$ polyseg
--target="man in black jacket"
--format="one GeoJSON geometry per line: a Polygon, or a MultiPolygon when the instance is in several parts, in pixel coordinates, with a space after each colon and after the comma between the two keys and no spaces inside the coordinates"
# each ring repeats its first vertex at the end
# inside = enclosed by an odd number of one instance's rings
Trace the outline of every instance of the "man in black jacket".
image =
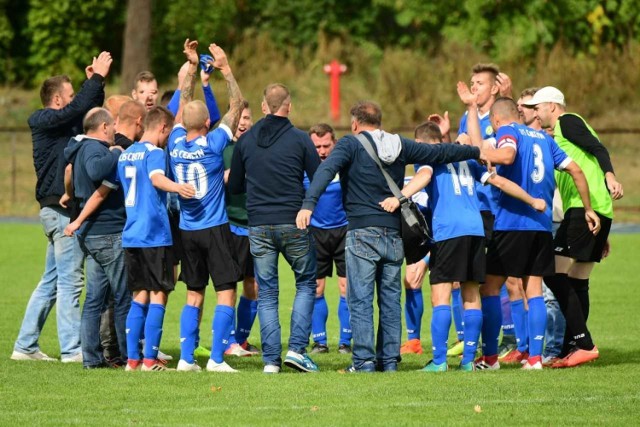
{"type": "Polygon", "coordinates": [[[278,315],[278,257],[281,252],[294,271],[296,283],[296,291],[291,320],[291,331],[288,349],[284,364],[303,372],[314,372],[319,370],[306,353],[309,339],[316,284],[316,257],[313,239],[308,230],[298,230],[295,225],[295,219],[304,195],[303,178],[305,171],[311,180],[321,160],[308,134],[292,125],[288,118],[291,107],[291,98],[288,90],[283,84],[270,84],[265,90],[262,109],[267,115],[240,138],[233,153],[228,188],[232,194],[244,193],[246,187],[250,246],[259,288],[258,295],[258,314],[260,321],[264,368],[264,373],[279,373],[281,362],[281,330],[278,315]]]}
{"type": "Polygon", "coordinates": [[[63,152],[70,138],[82,132],[82,118],[91,108],[101,105],[104,100],[104,79],[108,74],[112,61],[110,53],[102,52],[85,70],[87,79],[76,96],[68,76],[53,76],[43,83],[40,94],[44,108],[33,113],[28,120],[32,133],[34,165],[37,177],[36,198],[40,206],[40,219],[48,242],[45,265],[45,271],[28,304],[19,334],[11,358],[15,360],[56,360],[43,353],[39,348],[38,340],[46,319],[57,300],[57,328],[62,362],[82,362],[80,346],[80,317],[79,298],[83,284],[83,264],[84,258],[75,237],[66,237],[62,231],[69,222],[69,210],[60,206],[60,199],[64,192],[64,174],[65,164],[63,152]]]}
{"type": "MultiPolygon", "coordinates": [[[[303,230],[308,227],[311,215],[322,193],[335,176],[339,174],[343,191],[343,199],[348,221],[345,251],[347,270],[347,300],[350,312],[353,337],[353,364],[346,372],[396,371],[400,355],[401,323],[401,271],[404,255],[401,233],[400,209],[391,214],[380,206],[384,200],[393,195],[380,169],[356,136],[349,135],[340,139],[330,155],[318,169],[312,181],[296,220],[297,226],[303,230]],[[373,306],[374,293],[377,289],[380,313],[376,347],[374,343],[373,306]]],[[[448,144],[429,145],[416,142],[381,130],[382,114],[380,107],[375,102],[361,101],[351,109],[351,128],[354,135],[362,134],[370,142],[384,167],[399,188],[403,185],[406,164],[440,164],[479,158],[481,153],[477,147],[448,144]]]]}

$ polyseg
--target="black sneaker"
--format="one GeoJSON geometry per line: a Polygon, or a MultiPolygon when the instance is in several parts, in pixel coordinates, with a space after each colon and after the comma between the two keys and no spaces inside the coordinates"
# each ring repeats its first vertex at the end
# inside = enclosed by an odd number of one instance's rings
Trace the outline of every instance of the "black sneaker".
{"type": "Polygon", "coordinates": [[[315,342],[312,347],[310,353],[314,354],[327,353],[329,352],[329,347],[325,344],[323,344],[315,342]]]}
{"type": "Polygon", "coordinates": [[[340,344],[339,348],[338,349],[338,353],[343,354],[350,354],[352,353],[352,349],[350,345],[346,344],[340,344]]]}

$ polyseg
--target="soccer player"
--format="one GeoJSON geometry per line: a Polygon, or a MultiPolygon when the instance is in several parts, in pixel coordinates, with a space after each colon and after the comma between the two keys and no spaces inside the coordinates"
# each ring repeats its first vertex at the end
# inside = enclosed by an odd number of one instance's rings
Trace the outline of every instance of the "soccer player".
{"type": "MultiPolygon", "coordinates": [[[[508,75],[501,73],[498,66],[494,64],[477,63],[473,66],[470,85],[471,92],[477,96],[477,113],[480,124],[482,139],[490,143],[495,142],[495,130],[492,126],[489,117],[489,111],[498,96],[504,96],[511,97],[511,81],[508,75]]],[[[485,231],[486,243],[490,242],[495,216],[495,189],[476,183],[476,190],[485,231]]],[[[503,322],[502,328],[503,334],[500,350],[500,355],[505,356],[512,350],[516,348],[516,341],[515,330],[511,314],[511,308],[508,300],[507,285],[501,291],[502,298],[503,322]]],[[[460,121],[457,142],[464,143],[468,134],[468,111],[466,111],[460,121]]],[[[459,336],[459,340],[450,350],[449,355],[458,355],[464,350],[459,336]]],[[[454,298],[458,299],[459,291],[454,289],[454,298]]],[[[460,329],[461,325],[459,320],[456,324],[456,330],[460,329]]]]}
{"type": "MultiPolygon", "coordinates": [[[[547,134],[529,128],[519,123],[519,114],[515,102],[507,98],[501,98],[495,102],[490,111],[490,119],[497,132],[495,149],[487,149],[487,160],[498,165],[496,173],[513,181],[530,194],[544,199],[548,208],[542,213],[536,212],[520,201],[500,194],[494,232],[487,251],[487,271],[486,284],[481,288],[483,319],[482,338],[483,355],[476,365],[478,369],[499,369],[498,354],[498,338],[501,321],[499,290],[508,276],[522,278],[528,302],[529,356],[522,369],[542,369],[541,359],[546,319],[546,310],[542,295],[542,277],[554,271],[551,226],[551,211],[553,192],[555,185],[552,172],[554,168],[568,172],[574,181],[585,204],[585,218],[591,230],[597,232],[601,222],[590,206],[588,185],[580,167],[568,157],[547,134]]],[[[473,143],[482,144],[478,136],[473,143]]],[[[466,101],[473,104],[473,95],[466,101]]]]}
{"type": "MultiPolygon", "coordinates": [[[[448,370],[447,359],[447,341],[451,324],[451,308],[449,304],[453,282],[459,282],[464,306],[463,336],[465,341],[460,370],[474,371],[474,359],[482,322],[482,313],[480,307],[479,283],[484,282],[485,262],[484,229],[475,192],[475,180],[484,183],[490,182],[509,194],[520,199],[536,209],[545,210],[545,201],[531,197],[512,182],[491,174],[476,162],[465,161],[442,165],[420,167],[412,180],[403,190],[403,196],[408,197],[416,190],[426,185],[433,214],[434,245],[431,251],[430,266],[431,295],[433,310],[431,327],[434,357],[422,371],[439,372],[448,370]],[[457,214],[450,215],[451,210],[457,214]]],[[[425,128],[437,136],[435,144],[442,141],[438,125],[433,122],[427,122],[416,128],[416,134],[425,128]]],[[[386,210],[394,210],[400,205],[396,198],[390,198],[381,204],[386,210]]],[[[470,126],[477,126],[476,110],[471,109],[470,126]]]]}
{"type": "Polygon", "coordinates": [[[149,110],[144,121],[144,135],[118,158],[118,179],[121,183],[125,194],[125,206],[127,215],[122,244],[125,251],[125,262],[127,269],[127,284],[134,297],[126,321],[128,359],[125,370],[162,371],[168,368],[157,360],[168,294],[174,289],[171,249],[172,241],[166,204],[166,192],[178,193],[186,200],[196,195],[193,185],[175,183],[165,176],[167,163],[164,148],[173,125],[174,118],[170,111],[163,107],[156,106],[149,110]],[[143,361],[140,357],[139,342],[144,334],[145,340],[143,361]]]}
{"type": "MultiPolygon", "coordinates": [[[[209,112],[202,101],[190,101],[178,112],[176,125],[169,138],[168,148],[173,176],[180,182],[194,185],[196,192],[194,199],[180,199],[180,226],[184,255],[182,266],[182,275],[187,287],[187,300],[182,312],[180,324],[181,356],[177,369],[181,371],[199,371],[200,367],[195,363],[194,352],[198,335],[199,318],[209,277],[213,280],[217,296],[217,304],[213,321],[213,344],[206,370],[217,372],[237,372],[222,359],[228,342],[235,312],[236,284],[240,275],[237,260],[231,249],[231,234],[225,207],[223,150],[229,143],[237,127],[243,104],[242,96],[224,51],[215,44],[211,44],[208,48],[215,59],[212,64],[225,77],[230,96],[230,109],[222,119],[220,126],[210,131],[209,112]]],[[[196,51],[197,43],[186,40],[185,53],[190,64],[181,95],[181,102],[185,102],[192,98],[197,66],[199,59],[196,51]]]]}
{"type": "MultiPolygon", "coordinates": [[[[233,247],[240,266],[240,270],[243,276],[243,290],[238,302],[236,319],[234,323],[234,329],[230,335],[229,346],[225,351],[225,355],[234,355],[240,357],[259,354],[258,348],[248,343],[247,339],[250,333],[257,314],[258,300],[258,287],[255,277],[253,259],[250,252],[248,220],[246,205],[246,193],[234,195],[227,191],[227,214],[229,219],[233,242],[233,247]]],[[[245,99],[237,128],[232,142],[223,151],[225,170],[225,182],[228,181],[228,175],[230,171],[231,161],[237,140],[253,126],[252,114],[249,104],[245,99]]]]}
{"type": "Polygon", "coordinates": [[[562,355],[566,356],[551,366],[557,368],[572,367],[597,359],[599,355],[586,324],[590,307],[588,290],[590,274],[596,263],[600,261],[605,250],[613,216],[612,201],[623,197],[623,188],[616,178],[608,151],[600,141],[595,131],[578,114],[566,112],[565,96],[556,88],[548,86],[539,90],[525,105],[534,106],[536,115],[543,128],[552,128],[557,144],[569,154],[584,171],[591,191],[591,199],[585,201],[580,196],[579,189],[563,175],[555,175],[565,214],[554,241],[556,274],[545,277],[545,282],[556,296],[566,321],[565,348],[562,355]],[[601,233],[593,234],[584,217],[592,204],[602,225],[601,233]],[[569,341],[575,341],[575,348],[569,349],[569,341]]]}
{"type": "MultiPolygon", "coordinates": [[[[311,353],[326,353],[330,351],[327,343],[326,324],[328,316],[328,308],[324,294],[326,282],[326,277],[332,277],[333,265],[335,262],[340,294],[338,309],[338,315],[340,326],[338,353],[351,354],[351,342],[352,334],[349,319],[350,315],[346,301],[346,291],[347,285],[344,249],[347,226],[347,220],[342,201],[342,189],[337,175],[327,188],[319,200],[311,220],[311,231],[314,237],[317,259],[316,295],[312,318],[312,337],[314,341],[311,353]]],[[[325,123],[320,123],[311,127],[308,132],[321,160],[326,160],[335,146],[336,140],[333,128],[325,123]]],[[[305,175],[304,188],[308,189],[310,181],[305,175]]]]}
{"type": "MultiPolygon", "coordinates": [[[[422,289],[424,277],[429,267],[429,253],[424,255],[425,248],[419,247],[421,243],[403,236],[403,247],[407,264],[405,270],[405,276],[403,282],[405,290],[405,320],[407,335],[407,341],[403,343],[400,350],[400,354],[422,354],[421,335],[421,328],[424,306],[422,289]]],[[[414,132],[415,142],[436,143],[441,141],[441,133],[438,128],[437,132],[432,126],[418,126],[414,132]]],[[[428,194],[424,191],[419,191],[411,197],[412,201],[417,204],[432,229],[431,219],[432,215],[431,210],[428,206],[428,194]]],[[[405,177],[405,186],[411,181],[411,177],[405,177]]],[[[413,165],[416,173],[420,165],[413,165]]]]}

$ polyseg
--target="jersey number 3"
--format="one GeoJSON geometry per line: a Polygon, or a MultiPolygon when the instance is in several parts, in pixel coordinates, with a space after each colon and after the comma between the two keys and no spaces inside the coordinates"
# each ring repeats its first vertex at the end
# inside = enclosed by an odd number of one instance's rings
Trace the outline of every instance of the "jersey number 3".
{"type": "Polygon", "coordinates": [[[534,183],[540,183],[544,178],[545,172],[545,168],[543,160],[543,154],[542,150],[538,144],[533,144],[533,153],[534,169],[531,174],[531,178],[534,183]]]}

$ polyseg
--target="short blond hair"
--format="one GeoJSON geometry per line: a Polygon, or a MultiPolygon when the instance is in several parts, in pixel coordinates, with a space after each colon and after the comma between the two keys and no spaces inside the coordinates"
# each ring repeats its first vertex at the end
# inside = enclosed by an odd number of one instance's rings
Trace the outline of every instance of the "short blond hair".
{"type": "Polygon", "coordinates": [[[201,130],[202,128],[206,128],[206,122],[209,118],[209,112],[203,101],[195,100],[186,104],[183,110],[182,117],[182,122],[187,131],[197,130],[201,130]]]}
{"type": "Polygon", "coordinates": [[[273,114],[277,113],[282,108],[289,105],[291,101],[290,93],[288,89],[285,85],[278,83],[274,83],[267,86],[264,91],[264,100],[270,113],[273,114]]]}
{"type": "Polygon", "coordinates": [[[123,104],[129,101],[133,101],[131,97],[123,95],[112,95],[105,100],[104,104],[104,108],[108,110],[112,115],[114,119],[118,118],[120,109],[123,104]]]}

